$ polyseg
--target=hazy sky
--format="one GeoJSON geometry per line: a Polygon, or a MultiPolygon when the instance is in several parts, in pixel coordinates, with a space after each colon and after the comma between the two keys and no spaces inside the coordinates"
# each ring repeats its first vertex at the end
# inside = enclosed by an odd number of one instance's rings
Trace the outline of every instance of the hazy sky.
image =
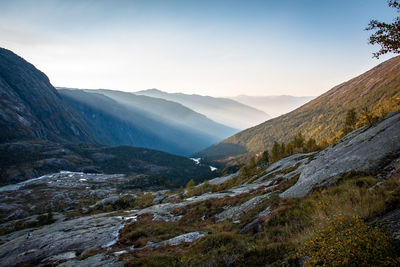
{"type": "Polygon", "coordinates": [[[171,92],[180,92],[219,96],[244,94],[255,95],[319,95],[332,87],[365,71],[393,55],[372,60],[372,52],[377,51],[378,47],[369,46],[367,40],[370,33],[363,31],[372,17],[390,22],[397,14],[394,9],[389,8],[384,0],[240,0],[219,1],[215,0],[159,0],[106,1],[96,0],[32,1],[0,0],[0,46],[11,50],[23,57],[48,75],[53,85],[83,88],[105,88],[132,91],[155,88],[171,92]]]}

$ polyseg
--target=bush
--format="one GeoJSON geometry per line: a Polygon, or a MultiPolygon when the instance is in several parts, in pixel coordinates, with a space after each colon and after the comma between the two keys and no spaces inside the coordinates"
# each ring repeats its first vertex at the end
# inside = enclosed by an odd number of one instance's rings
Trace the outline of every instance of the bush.
{"type": "Polygon", "coordinates": [[[362,219],[355,217],[348,221],[342,216],[337,216],[330,220],[326,228],[321,230],[311,239],[306,242],[299,251],[299,256],[306,257],[305,266],[399,266],[400,262],[396,262],[389,241],[389,237],[379,229],[370,226],[364,223],[362,219]]]}
{"type": "Polygon", "coordinates": [[[141,196],[134,201],[134,206],[137,208],[145,208],[151,206],[153,203],[154,196],[149,192],[147,193],[146,193],[141,196]]]}
{"type": "Polygon", "coordinates": [[[244,257],[244,253],[251,249],[245,236],[227,232],[222,232],[220,233],[208,235],[195,243],[190,247],[188,253],[183,257],[182,261],[184,266],[230,266],[239,265],[245,261],[244,257]]]}
{"type": "Polygon", "coordinates": [[[53,215],[52,212],[48,212],[47,214],[43,214],[38,216],[37,218],[37,222],[36,224],[37,226],[41,226],[51,224],[56,220],[53,219],[53,215]]]}

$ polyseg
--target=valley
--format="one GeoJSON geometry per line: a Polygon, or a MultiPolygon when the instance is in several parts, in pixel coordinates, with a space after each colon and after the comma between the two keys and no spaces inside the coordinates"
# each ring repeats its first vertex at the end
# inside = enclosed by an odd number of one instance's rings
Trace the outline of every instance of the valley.
{"type": "MultiPolygon", "coordinates": [[[[1,187],[3,206],[15,208],[5,212],[3,207],[3,220],[0,250],[1,266],[17,266],[24,263],[34,263],[38,265],[55,264],[62,266],[107,266],[138,265],[151,262],[155,263],[183,265],[197,265],[211,262],[217,265],[225,265],[232,261],[239,265],[251,263],[257,265],[260,260],[270,263],[287,264],[297,257],[292,254],[297,245],[290,240],[303,233],[301,228],[295,232],[281,233],[277,235],[271,230],[285,223],[280,216],[287,216],[298,209],[309,209],[307,214],[290,215],[286,220],[295,220],[303,226],[318,217],[308,217],[320,210],[313,208],[319,198],[323,201],[332,190],[344,190],[338,196],[343,197],[350,193],[345,190],[367,190],[367,195],[361,196],[361,202],[348,210],[339,208],[346,219],[355,215],[384,222],[389,226],[397,230],[395,223],[398,218],[398,207],[393,210],[382,209],[377,202],[390,200],[396,202],[398,198],[400,164],[397,154],[399,150],[398,134],[400,130],[400,113],[396,111],[374,126],[361,128],[349,134],[335,146],[317,153],[297,154],[283,159],[265,168],[258,166],[253,173],[247,176],[240,172],[214,179],[177,192],[168,190],[143,192],[124,188],[127,178],[123,175],[111,175],[64,172],[48,175],[16,185],[1,187]],[[279,245],[273,243],[261,250],[245,244],[264,242],[269,238],[277,238],[281,240],[279,245]],[[43,221],[44,225],[32,227],[35,223],[39,223],[38,216],[28,214],[40,214],[39,207],[51,214],[51,222],[43,221]],[[362,150],[375,150],[373,146],[380,146],[379,155],[366,154],[362,150]],[[218,253],[223,253],[224,246],[232,249],[228,257],[218,257],[218,253]],[[369,200],[374,199],[375,205],[366,210],[369,200]],[[315,178],[309,175],[316,167],[318,171],[315,178]],[[282,211],[283,203],[292,203],[282,211]],[[303,205],[308,201],[315,201],[308,207],[303,205]],[[350,161],[357,157],[358,166],[350,161]],[[40,250],[35,247],[37,243],[42,244],[40,250]],[[38,207],[25,205],[34,202],[38,207]],[[320,165],[323,160],[332,163],[320,165]],[[384,191],[390,186],[394,191],[384,191]],[[385,200],[379,196],[385,192],[385,200]],[[337,153],[347,156],[338,158],[337,153]],[[195,251],[202,252],[200,258],[195,251]],[[312,190],[312,195],[304,198],[312,190]],[[25,245],[20,247],[22,239],[25,245]],[[12,211],[12,215],[4,216],[12,211]]],[[[336,212],[333,205],[329,213],[318,219],[326,225],[336,212]]],[[[398,236],[395,231],[392,238],[399,243],[398,236]]]]}
{"type": "Polygon", "coordinates": [[[334,1],[94,1],[0,1],[0,267],[160,267],[164,266],[185,267],[266,267],[351,267],[400,266],[400,19],[400,0],[387,0],[387,6],[374,0],[334,1]],[[372,51],[367,45],[380,46],[372,51]],[[370,33],[367,41],[364,30],[370,33]]]}

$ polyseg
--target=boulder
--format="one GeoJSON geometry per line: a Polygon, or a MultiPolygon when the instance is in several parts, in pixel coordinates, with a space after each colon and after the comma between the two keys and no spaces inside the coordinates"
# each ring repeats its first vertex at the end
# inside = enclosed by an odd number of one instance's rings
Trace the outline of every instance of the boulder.
{"type": "Polygon", "coordinates": [[[123,226],[125,222],[120,217],[104,217],[105,213],[93,216],[85,216],[70,220],[58,221],[50,225],[46,225],[38,229],[27,229],[12,233],[3,237],[4,243],[0,245],[0,267],[21,266],[27,263],[40,262],[50,264],[50,261],[57,261],[66,259],[73,255],[80,255],[86,251],[103,248],[113,245],[116,241],[118,237],[118,232],[123,226]]]}
{"type": "Polygon", "coordinates": [[[281,194],[280,197],[305,197],[313,188],[332,185],[338,178],[349,172],[359,173],[376,174],[390,164],[400,156],[400,110],[387,115],[384,120],[368,128],[364,127],[357,129],[341,139],[339,143],[320,152],[303,170],[296,184],[281,194]]]}

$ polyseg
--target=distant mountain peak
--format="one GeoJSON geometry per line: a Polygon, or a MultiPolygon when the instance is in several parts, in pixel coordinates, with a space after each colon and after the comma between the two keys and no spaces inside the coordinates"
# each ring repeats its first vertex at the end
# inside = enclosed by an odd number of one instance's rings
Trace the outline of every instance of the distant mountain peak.
{"type": "Polygon", "coordinates": [[[217,122],[237,129],[243,129],[251,127],[263,122],[271,118],[267,113],[251,106],[244,104],[232,99],[219,97],[206,96],[195,94],[173,93],[164,92],[155,88],[136,92],[134,94],[160,98],[179,103],[199,113],[200,113],[217,122]]]}
{"type": "Polygon", "coordinates": [[[133,93],[137,93],[144,92],[142,93],[147,92],[151,93],[149,92],[158,93],[167,93],[167,92],[160,90],[156,88],[150,88],[152,89],[147,89],[136,92],[133,93]]]}

